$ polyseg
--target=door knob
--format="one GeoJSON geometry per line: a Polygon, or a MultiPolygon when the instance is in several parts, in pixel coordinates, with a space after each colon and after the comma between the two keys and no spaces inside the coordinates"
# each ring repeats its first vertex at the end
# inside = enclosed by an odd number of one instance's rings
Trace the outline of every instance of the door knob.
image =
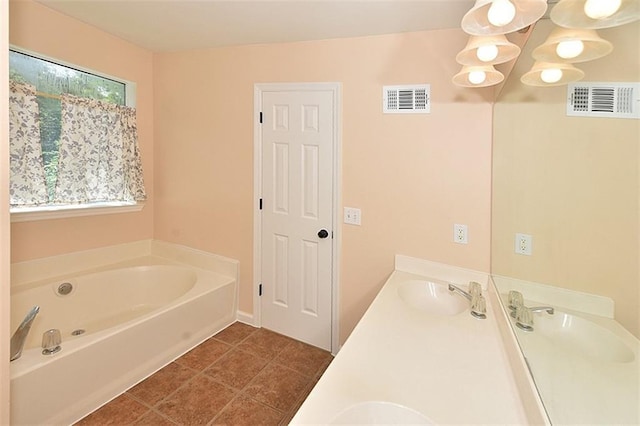
{"type": "Polygon", "coordinates": [[[317,233],[318,237],[322,239],[327,238],[329,234],[327,230],[326,229],[322,229],[317,233]]]}

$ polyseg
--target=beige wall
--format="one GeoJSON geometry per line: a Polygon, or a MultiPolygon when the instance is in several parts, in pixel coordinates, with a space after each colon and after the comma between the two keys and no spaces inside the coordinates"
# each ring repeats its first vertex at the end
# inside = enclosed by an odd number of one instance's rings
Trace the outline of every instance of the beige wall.
{"type": "Polygon", "coordinates": [[[155,55],[154,65],[156,201],[154,235],[158,238],[239,259],[241,263],[240,310],[252,313],[253,165],[253,86],[260,82],[342,82],[342,205],[362,208],[362,227],[342,226],[340,314],[341,341],[345,340],[393,268],[394,254],[399,253],[484,271],[489,271],[492,90],[475,91],[455,88],[449,80],[459,69],[453,57],[465,45],[467,38],[459,29],[336,40],[236,47],[155,55]],[[383,84],[431,83],[433,102],[431,115],[382,115],[381,96],[383,84]],[[469,225],[469,245],[461,245],[452,242],[453,223],[469,225]]]}
{"type": "Polygon", "coordinates": [[[139,140],[143,161],[145,182],[149,198],[143,212],[66,219],[62,219],[12,224],[11,261],[15,262],[143,239],[151,238],[153,231],[153,186],[153,118],[152,53],[68,17],[29,0],[12,0],[9,5],[10,13],[9,41],[12,45],[80,66],[137,83],[137,109],[139,140]]]}
{"type": "Polygon", "coordinates": [[[0,207],[0,247],[0,342],[4,342],[0,346],[0,425],[9,424],[9,405],[10,400],[9,385],[10,369],[9,365],[10,317],[10,233],[9,196],[8,192],[9,184],[9,155],[8,132],[8,76],[8,32],[3,29],[8,27],[8,2],[0,2],[0,81],[4,82],[0,86],[0,207]]]}
{"type": "MultiPolygon", "coordinates": [[[[566,86],[555,88],[533,88],[522,85],[518,78],[532,66],[531,50],[543,42],[551,29],[550,21],[541,21],[537,26],[516,68],[494,108],[494,139],[492,269],[493,273],[611,297],[616,303],[616,319],[636,335],[640,335],[639,158],[640,120],[567,117],[565,113],[566,86]],[[513,253],[515,232],[531,234],[533,238],[533,255],[529,257],[513,253]]],[[[612,55],[595,61],[577,65],[586,72],[584,81],[640,81],[640,25],[636,23],[599,31],[600,35],[615,45],[612,55]]]]}

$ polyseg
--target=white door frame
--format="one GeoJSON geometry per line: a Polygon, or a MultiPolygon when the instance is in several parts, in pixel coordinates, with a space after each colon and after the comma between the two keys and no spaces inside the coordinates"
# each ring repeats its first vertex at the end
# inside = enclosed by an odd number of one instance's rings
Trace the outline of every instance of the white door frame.
{"type": "Polygon", "coordinates": [[[333,208],[332,219],[332,226],[333,236],[332,240],[331,305],[332,310],[331,317],[331,352],[335,355],[339,349],[339,317],[338,313],[339,303],[339,268],[341,233],[340,207],[341,189],[341,83],[256,83],[254,88],[254,194],[253,273],[253,324],[258,327],[262,325],[259,285],[262,281],[261,270],[262,253],[261,248],[261,239],[262,223],[260,209],[260,200],[262,196],[262,136],[260,118],[262,103],[262,93],[268,91],[329,91],[333,92],[334,106],[333,186],[332,197],[333,208]]]}

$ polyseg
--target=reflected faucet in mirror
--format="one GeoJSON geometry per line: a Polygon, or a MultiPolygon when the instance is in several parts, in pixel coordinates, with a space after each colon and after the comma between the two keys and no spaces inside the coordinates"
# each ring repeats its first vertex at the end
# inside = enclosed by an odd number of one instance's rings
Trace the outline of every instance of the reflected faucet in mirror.
{"type": "Polygon", "coordinates": [[[555,314],[555,309],[550,306],[539,306],[527,308],[524,304],[524,300],[522,294],[519,292],[513,290],[509,292],[508,299],[508,306],[511,311],[511,317],[516,318],[516,326],[522,330],[528,332],[533,331],[533,313],[538,312],[546,312],[551,315],[555,314]]]}

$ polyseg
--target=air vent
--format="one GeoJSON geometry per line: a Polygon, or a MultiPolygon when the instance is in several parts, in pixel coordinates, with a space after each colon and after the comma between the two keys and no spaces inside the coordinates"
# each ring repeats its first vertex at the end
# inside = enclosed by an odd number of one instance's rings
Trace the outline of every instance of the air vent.
{"type": "Polygon", "coordinates": [[[596,117],[621,118],[631,118],[640,119],[640,83],[605,83],[581,82],[568,85],[567,108],[567,116],[596,117]]]}
{"type": "Polygon", "coordinates": [[[389,86],[383,86],[383,113],[430,113],[430,84],[423,84],[421,85],[389,86]]]}

